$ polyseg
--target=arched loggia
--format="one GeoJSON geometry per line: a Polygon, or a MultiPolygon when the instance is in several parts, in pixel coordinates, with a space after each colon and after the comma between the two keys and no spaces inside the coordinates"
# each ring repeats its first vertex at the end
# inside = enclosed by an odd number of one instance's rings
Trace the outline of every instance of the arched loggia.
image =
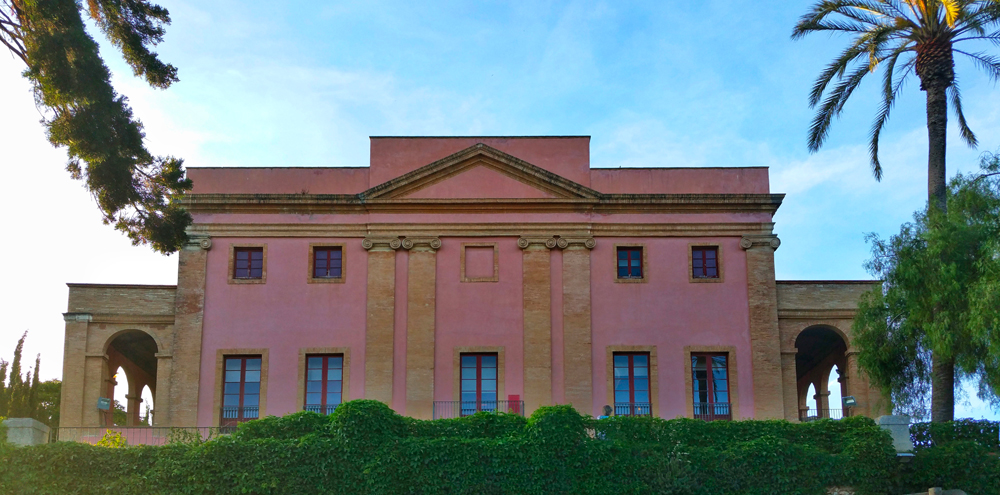
{"type": "MultiPolygon", "coordinates": [[[[829,400],[830,394],[829,383],[832,372],[835,367],[842,371],[846,366],[847,342],[836,329],[821,325],[815,325],[805,329],[796,337],[795,345],[797,349],[796,358],[796,374],[800,420],[842,417],[843,413],[841,403],[831,404],[829,400]],[[815,400],[815,407],[811,403],[811,399],[815,400]],[[810,393],[810,386],[816,393],[810,393]]],[[[846,394],[843,380],[840,380],[840,393],[846,394]]]]}
{"type": "MultiPolygon", "coordinates": [[[[141,424],[140,415],[144,410],[142,395],[143,389],[148,386],[151,392],[155,395],[157,376],[157,357],[158,347],[155,340],[148,334],[139,330],[129,330],[117,334],[109,340],[106,349],[109,381],[106,397],[115,398],[115,389],[119,382],[114,378],[120,368],[125,373],[127,385],[125,397],[126,418],[124,426],[137,426],[141,424]]],[[[105,414],[104,425],[111,425],[115,423],[112,410],[105,414]]]]}

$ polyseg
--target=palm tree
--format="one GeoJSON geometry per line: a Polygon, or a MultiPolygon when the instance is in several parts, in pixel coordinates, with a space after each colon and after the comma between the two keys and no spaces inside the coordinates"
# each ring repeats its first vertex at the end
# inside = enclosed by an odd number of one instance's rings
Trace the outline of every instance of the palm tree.
{"type": "MultiPolygon", "coordinates": [[[[827,138],[832,120],[841,113],[847,101],[866,75],[882,70],[882,103],[870,131],[870,158],[875,180],[881,180],[882,170],[878,157],[880,136],[904,82],[915,72],[925,92],[929,148],[928,157],[928,206],[943,211],[946,207],[946,143],[948,101],[955,111],[963,141],[974,147],[978,143],[963,114],[961,96],[954,70],[955,53],[970,58],[994,80],[1000,79],[1000,59],[982,52],[964,50],[956,45],[979,40],[1000,44],[1000,0],[826,0],[818,3],[799,20],[791,36],[795,40],[813,32],[845,33],[852,37],[850,45],[821,72],[810,93],[810,106],[818,110],[810,127],[808,143],[810,151],[816,152],[827,138]]],[[[932,421],[951,421],[954,416],[954,358],[935,355],[933,360],[931,413],[932,421]]]]}

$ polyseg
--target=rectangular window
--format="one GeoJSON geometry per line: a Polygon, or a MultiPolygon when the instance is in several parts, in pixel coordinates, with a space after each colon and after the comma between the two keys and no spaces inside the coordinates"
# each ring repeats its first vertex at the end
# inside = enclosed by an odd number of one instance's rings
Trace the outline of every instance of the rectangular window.
{"type": "Polygon", "coordinates": [[[710,279],[719,278],[718,251],[718,247],[712,246],[696,246],[692,248],[692,277],[696,279],[710,279]]]}
{"type": "Polygon", "coordinates": [[[461,354],[461,391],[460,416],[466,416],[481,411],[495,411],[497,407],[497,354],[493,353],[461,354]]]}
{"type": "Polygon", "coordinates": [[[315,247],[313,251],[313,278],[338,278],[342,277],[342,247],[315,247]]]}
{"type": "Polygon", "coordinates": [[[257,356],[225,356],[224,361],[223,402],[220,426],[233,426],[237,423],[259,418],[259,412],[262,356],[257,356]]]}
{"type": "Polygon", "coordinates": [[[305,395],[304,410],[316,412],[320,414],[331,414],[342,401],[343,377],[343,355],[306,355],[305,395]]]}
{"type": "Polygon", "coordinates": [[[729,396],[728,355],[723,353],[691,354],[694,416],[696,419],[713,420],[728,420],[732,418],[729,396]]]}
{"type": "Polygon", "coordinates": [[[263,248],[259,247],[238,247],[234,249],[234,255],[233,278],[238,279],[262,279],[263,275],[263,267],[264,257],[263,248]]]}
{"type": "Polygon", "coordinates": [[[642,247],[617,247],[617,275],[619,279],[639,279],[643,278],[642,253],[642,247]]]}
{"type": "Polygon", "coordinates": [[[650,359],[648,353],[614,353],[613,358],[615,415],[640,416],[647,416],[651,414],[649,367],[650,359]]]}

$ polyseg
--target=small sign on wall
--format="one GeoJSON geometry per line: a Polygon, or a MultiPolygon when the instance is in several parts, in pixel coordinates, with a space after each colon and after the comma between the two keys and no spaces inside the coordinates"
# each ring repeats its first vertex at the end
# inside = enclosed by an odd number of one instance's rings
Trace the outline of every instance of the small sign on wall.
{"type": "Polygon", "coordinates": [[[97,409],[103,411],[109,411],[111,403],[111,398],[100,397],[97,402],[97,409]]]}

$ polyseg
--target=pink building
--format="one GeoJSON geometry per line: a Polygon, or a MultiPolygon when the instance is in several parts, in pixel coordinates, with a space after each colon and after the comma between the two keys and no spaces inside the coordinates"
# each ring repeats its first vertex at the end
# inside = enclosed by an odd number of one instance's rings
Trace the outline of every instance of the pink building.
{"type": "Polygon", "coordinates": [[[137,417],[142,386],[151,386],[157,426],[209,426],[308,409],[326,413],[345,400],[365,398],[383,401],[402,414],[423,418],[459,416],[480,410],[528,413],[543,405],[569,403],[585,414],[600,415],[607,404],[615,413],[711,419],[776,418],[839,414],[839,404],[827,404],[826,380],[837,367],[843,393],[857,398],[852,414],[873,414],[879,399],[859,374],[848,334],[857,298],[870,282],[786,282],[774,280],[774,253],[780,244],[771,221],[784,195],[770,193],[767,168],[676,168],[590,169],[588,137],[372,137],[370,168],[193,168],[188,171],[196,186],[184,202],[195,220],[181,254],[177,287],[70,284],[61,426],[98,426],[108,418],[95,407],[100,397],[112,397],[115,370],[122,366],[128,376],[130,421],[137,417]],[[808,386],[816,388],[817,411],[804,411],[808,386]]]}

